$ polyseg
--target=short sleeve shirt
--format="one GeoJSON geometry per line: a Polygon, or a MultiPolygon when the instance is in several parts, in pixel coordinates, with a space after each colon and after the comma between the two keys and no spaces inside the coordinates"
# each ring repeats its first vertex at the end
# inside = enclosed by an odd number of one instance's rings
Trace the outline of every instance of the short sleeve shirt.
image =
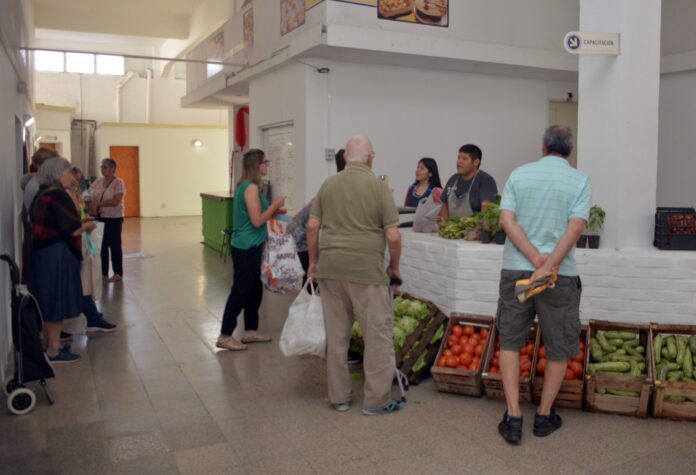
{"type": "Polygon", "coordinates": [[[297,251],[300,252],[306,252],[308,249],[306,237],[306,228],[310,213],[313,201],[312,200],[296,214],[286,228],[286,232],[292,236],[295,242],[297,251]]]}
{"type": "MultiPolygon", "coordinates": [[[[574,218],[588,219],[591,200],[591,181],[587,175],[571,167],[565,159],[554,156],[546,156],[536,162],[519,167],[512,172],[503,191],[500,208],[514,212],[517,223],[521,226],[530,242],[542,253],[551,253],[566,230],[570,220],[574,218]]],[[[507,239],[505,245],[503,255],[503,270],[535,270],[534,265],[507,239]]],[[[559,274],[567,276],[576,276],[577,272],[573,248],[560,265],[559,274]]]]}
{"type": "Polygon", "coordinates": [[[91,186],[92,199],[99,201],[111,200],[115,195],[121,193],[122,195],[120,202],[114,206],[101,206],[98,211],[99,217],[104,218],[120,218],[124,217],[124,200],[126,191],[125,184],[122,179],[115,177],[108,185],[103,177],[96,180],[91,186]]]}
{"type": "Polygon", "coordinates": [[[498,192],[497,185],[494,178],[486,172],[479,170],[478,175],[470,180],[461,179],[460,174],[454,174],[448,181],[442,193],[441,198],[443,203],[447,203],[450,191],[454,192],[456,196],[460,198],[468,191],[470,191],[470,204],[473,211],[478,212],[482,210],[482,201],[494,201],[498,192]]]}
{"type": "Polygon", "coordinates": [[[320,248],[317,277],[321,278],[368,284],[385,285],[389,283],[385,263],[386,229],[399,224],[399,217],[391,192],[386,184],[377,178],[368,166],[362,164],[348,163],[344,171],[327,179],[320,189],[309,213],[321,221],[320,248]]]}

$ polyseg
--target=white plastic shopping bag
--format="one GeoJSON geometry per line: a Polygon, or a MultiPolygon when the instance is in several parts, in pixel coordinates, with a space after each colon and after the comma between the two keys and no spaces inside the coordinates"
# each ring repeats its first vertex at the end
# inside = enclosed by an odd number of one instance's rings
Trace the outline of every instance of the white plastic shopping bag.
{"type": "Polygon", "coordinates": [[[289,314],[282,331],[279,343],[280,350],[285,356],[314,355],[324,358],[326,350],[326,339],[322,303],[319,295],[314,293],[314,287],[308,281],[290,307],[289,314]]]}
{"type": "Polygon", "coordinates": [[[272,219],[269,224],[269,231],[264,249],[261,271],[261,278],[266,288],[272,292],[284,294],[301,289],[304,272],[298,256],[294,239],[290,234],[284,234],[277,220],[272,219]]]}

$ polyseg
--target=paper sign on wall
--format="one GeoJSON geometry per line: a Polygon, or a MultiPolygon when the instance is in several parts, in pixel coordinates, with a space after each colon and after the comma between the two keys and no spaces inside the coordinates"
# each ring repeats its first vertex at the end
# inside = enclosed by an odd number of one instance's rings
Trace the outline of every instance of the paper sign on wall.
{"type": "Polygon", "coordinates": [[[572,54],[586,54],[609,55],[619,55],[619,33],[613,33],[583,32],[575,31],[568,32],[563,41],[566,51],[572,54]]]}

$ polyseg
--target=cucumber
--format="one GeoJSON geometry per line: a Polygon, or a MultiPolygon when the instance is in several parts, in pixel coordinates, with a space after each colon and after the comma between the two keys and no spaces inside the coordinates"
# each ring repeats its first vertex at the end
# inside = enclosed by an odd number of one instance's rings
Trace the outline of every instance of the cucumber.
{"type": "Polygon", "coordinates": [[[634,349],[629,347],[630,348],[626,348],[627,354],[633,356],[637,358],[638,360],[643,361],[645,360],[645,357],[634,349]]]}
{"type": "Polygon", "coordinates": [[[641,342],[637,339],[632,339],[634,340],[631,340],[623,342],[622,346],[623,348],[634,347],[638,347],[640,343],[641,342]]]}
{"type": "Polygon", "coordinates": [[[603,333],[607,339],[614,339],[631,340],[637,338],[637,334],[632,332],[624,331],[607,331],[603,333]]]}
{"type": "Polygon", "coordinates": [[[655,361],[656,363],[660,363],[661,362],[662,352],[662,346],[663,340],[662,336],[658,334],[658,335],[655,336],[653,344],[654,344],[655,361]]]}
{"type": "Polygon", "coordinates": [[[637,364],[638,360],[633,356],[627,355],[621,355],[617,354],[609,357],[604,361],[619,362],[626,362],[630,363],[635,361],[637,364]]]}
{"type": "Polygon", "coordinates": [[[680,370],[680,366],[676,363],[668,362],[664,362],[669,371],[675,371],[680,370]]]}
{"type": "Polygon", "coordinates": [[[675,361],[678,353],[677,349],[676,340],[674,336],[669,336],[666,341],[670,360],[675,361]]]}
{"type": "Polygon", "coordinates": [[[645,355],[645,347],[640,345],[639,345],[634,348],[636,352],[637,352],[643,355],[644,353],[645,355]]]}
{"type": "Polygon", "coordinates": [[[689,338],[689,344],[692,355],[696,355],[696,335],[694,335],[689,338]]]}
{"type": "Polygon", "coordinates": [[[668,373],[668,369],[666,364],[660,364],[656,369],[657,374],[656,375],[656,380],[659,381],[666,381],[667,379],[668,373]]]}
{"type": "Polygon", "coordinates": [[[670,371],[667,377],[667,381],[671,382],[675,382],[679,381],[682,377],[684,372],[680,371],[670,371]]]}
{"type": "Polygon", "coordinates": [[[674,362],[674,359],[672,358],[671,357],[668,350],[666,346],[663,346],[662,351],[662,355],[663,359],[674,362]]]}
{"type": "Polygon", "coordinates": [[[644,374],[645,372],[646,367],[646,363],[644,362],[638,362],[638,366],[641,371],[641,374],[644,374]]]}
{"type": "Polygon", "coordinates": [[[607,389],[607,393],[612,395],[626,397],[639,397],[641,393],[633,391],[616,390],[608,388],[607,389]]]}
{"type": "Polygon", "coordinates": [[[641,375],[641,371],[638,365],[638,361],[632,360],[628,363],[630,363],[630,374],[633,376],[639,376],[641,375]]]}
{"type": "Polygon", "coordinates": [[[593,363],[589,365],[589,370],[590,374],[594,374],[600,371],[616,373],[627,373],[630,369],[630,364],[626,362],[604,362],[600,363],[593,363]]]}
{"type": "Polygon", "coordinates": [[[611,352],[616,350],[616,348],[613,350],[610,349],[612,345],[610,345],[604,333],[597,333],[596,337],[598,342],[600,345],[603,351],[607,351],[611,352]]]}
{"type": "Polygon", "coordinates": [[[602,362],[611,361],[614,356],[625,356],[626,354],[626,350],[622,349],[618,349],[610,353],[605,353],[602,362]]]}
{"type": "Polygon", "coordinates": [[[591,352],[592,360],[596,362],[600,362],[602,360],[603,356],[603,351],[597,340],[595,338],[591,338],[590,341],[591,352]]]}
{"type": "Polygon", "coordinates": [[[687,350],[688,342],[688,338],[684,336],[678,336],[676,339],[677,351],[676,362],[681,365],[683,364],[684,356],[687,350]]]}
{"type": "Polygon", "coordinates": [[[609,345],[615,346],[618,348],[622,347],[625,343],[624,340],[620,339],[607,339],[609,345]]]}
{"type": "Polygon", "coordinates": [[[687,399],[683,396],[668,396],[666,399],[671,402],[683,402],[687,399]]]}
{"type": "Polygon", "coordinates": [[[684,376],[689,378],[693,377],[693,356],[691,351],[687,348],[684,356],[682,368],[684,373],[684,376]]]}

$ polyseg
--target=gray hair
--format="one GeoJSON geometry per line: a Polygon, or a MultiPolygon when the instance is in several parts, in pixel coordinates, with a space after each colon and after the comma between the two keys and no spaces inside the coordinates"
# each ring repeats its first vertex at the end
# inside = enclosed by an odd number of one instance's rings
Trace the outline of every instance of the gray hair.
{"type": "Polygon", "coordinates": [[[101,160],[102,165],[103,164],[105,164],[107,165],[114,170],[116,170],[117,166],[117,162],[111,158],[105,158],[101,160]]]}
{"type": "Polygon", "coordinates": [[[347,143],[345,149],[345,154],[344,156],[347,163],[362,163],[364,164],[368,162],[370,157],[374,152],[373,151],[372,145],[370,140],[363,136],[357,135],[350,138],[347,143]]]}
{"type": "Polygon", "coordinates": [[[546,129],[543,138],[543,144],[547,153],[551,154],[554,153],[566,158],[571,155],[574,145],[574,139],[572,131],[569,127],[560,125],[552,125],[546,129]]]}
{"type": "Polygon", "coordinates": [[[37,173],[37,177],[39,184],[53,186],[62,186],[60,179],[66,171],[70,172],[72,168],[70,162],[64,158],[60,157],[54,157],[56,158],[51,158],[45,161],[37,173]]]}

